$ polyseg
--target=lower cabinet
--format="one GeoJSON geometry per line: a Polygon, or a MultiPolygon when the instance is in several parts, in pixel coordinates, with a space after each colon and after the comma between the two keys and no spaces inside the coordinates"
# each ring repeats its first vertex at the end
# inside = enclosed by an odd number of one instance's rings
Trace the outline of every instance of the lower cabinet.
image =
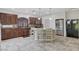
{"type": "Polygon", "coordinates": [[[25,28],[27,29],[23,28],[13,28],[15,29],[9,28],[3,28],[5,29],[1,29],[1,36],[2,40],[10,39],[10,38],[23,37],[28,37],[30,34],[30,28],[25,28]]]}
{"type": "Polygon", "coordinates": [[[18,35],[18,37],[28,37],[30,34],[30,28],[19,28],[21,29],[17,29],[18,35]]]}
{"type": "Polygon", "coordinates": [[[23,31],[23,37],[28,37],[30,34],[30,29],[28,27],[27,31],[26,29],[21,30],[23,31]]]}
{"type": "Polygon", "coordinates": [[[2,40],[9,39],[14,37],[14,33],[13,29],[1,29],[1,36],[2,40]]]}
{"type": "Polygon", "coordinates": [[[17,37],[22,37],[23,36],[23,32],[22,29],[18,29],[16,30],[17,32],[17,37]]]}

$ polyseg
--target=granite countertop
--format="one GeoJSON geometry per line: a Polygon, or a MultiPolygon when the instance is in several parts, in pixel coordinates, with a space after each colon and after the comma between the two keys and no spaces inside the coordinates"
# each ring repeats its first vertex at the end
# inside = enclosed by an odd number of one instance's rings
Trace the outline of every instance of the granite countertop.
{"type": "Polygon", "coordinates": [[[29,28],[0,28],[3,29],[31,29],[29,28]]]}
{"type": "Polygon", "coordinates": [[[12,25],[2,25],[1,28],[31,28],[27,26],[28,27],[20,27],[15,24],[10,24],[12,25]]]}

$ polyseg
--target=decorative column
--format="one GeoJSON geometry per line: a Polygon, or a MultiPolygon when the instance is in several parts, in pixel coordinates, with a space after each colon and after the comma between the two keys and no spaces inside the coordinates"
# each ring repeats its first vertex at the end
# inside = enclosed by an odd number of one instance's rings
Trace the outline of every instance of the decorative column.
{"type": "Polygon", "coordinates": [[[66,22],[68,13],[65,9],[64,16],[65,14],[64,21],[64,37],[66,37],[66,22]]]}

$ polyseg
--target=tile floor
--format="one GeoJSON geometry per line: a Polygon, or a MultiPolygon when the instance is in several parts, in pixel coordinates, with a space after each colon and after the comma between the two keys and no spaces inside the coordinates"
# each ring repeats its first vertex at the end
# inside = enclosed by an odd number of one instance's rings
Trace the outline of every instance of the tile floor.
{"type": "Polygon", "coordinates": [[[1,51],[79,51],[79,40],[75,38],[71,38],[65,37],[57,36],[55,40],[50,42],[51,41],[46,41],[34,40],[34,38],[33,37],[23,38],[22,37],[10,39],[6,40],[1,42],[1,51]]]}

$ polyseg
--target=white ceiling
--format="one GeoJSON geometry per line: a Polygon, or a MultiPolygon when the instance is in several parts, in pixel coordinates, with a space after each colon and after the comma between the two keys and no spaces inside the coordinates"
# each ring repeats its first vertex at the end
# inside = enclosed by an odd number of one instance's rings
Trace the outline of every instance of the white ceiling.
{"type": "MultiPolygon", "coordinates": [[[[20,13],[27,15],[42,16],[44,16],[57,13],[61,12],[68,11],[72,9],[73,10],[77,9],[75,8],[0,8],[0,10],[7,10],[11,12],[18,13],[22,14],[20,13]]],[[[79,10],[79,9],[78,8],[78,10],[79,10]]]]}

